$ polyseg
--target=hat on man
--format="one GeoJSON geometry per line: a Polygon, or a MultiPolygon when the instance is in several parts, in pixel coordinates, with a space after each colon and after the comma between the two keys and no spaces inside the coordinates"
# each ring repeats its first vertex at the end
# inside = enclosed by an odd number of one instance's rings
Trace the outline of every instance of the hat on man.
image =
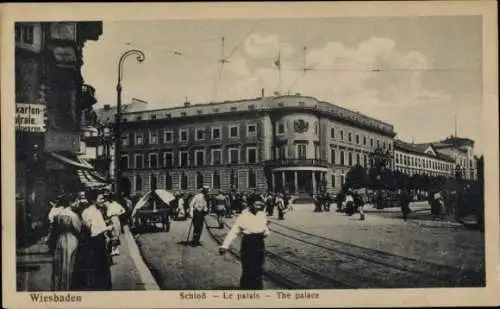
{"type": "Polygon", "coordinates": [[[209,187],[206,185],[204,185],[201,189],[202,192],[208,192],[209,191],[209,187]]]}

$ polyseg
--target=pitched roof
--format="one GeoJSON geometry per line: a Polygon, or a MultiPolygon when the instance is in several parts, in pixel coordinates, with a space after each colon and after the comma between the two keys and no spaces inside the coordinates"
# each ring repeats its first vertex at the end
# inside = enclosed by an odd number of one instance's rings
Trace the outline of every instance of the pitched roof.
{"type": "Polygon", "coordinates": [[[429,143],[422,143],[418,144],[408,143],[401,140],[395,139],[394,148],[405,152],[409,152],[415,154],[428,157],[450,162],[456,162],[453,158],[447,155],[440,152],[438,148],[434,147],[434,145],[429,143]],[[427,148],[431,146],[436,154],[436,156],[426,153],[427,148]]]}

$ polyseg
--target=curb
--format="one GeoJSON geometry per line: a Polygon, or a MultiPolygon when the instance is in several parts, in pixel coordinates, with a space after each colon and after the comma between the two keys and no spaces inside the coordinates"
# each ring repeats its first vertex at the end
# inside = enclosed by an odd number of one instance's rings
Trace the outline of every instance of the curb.
{"type": "Polygon", "coordinates": [[[130,255],[136,267],[145,290],[149,291],[156,290],[161,290],[158,284],[147,266],[144,261],[141,255],[137,244],[127,224],[124,228],[124,237],[127,243],[130,255]]]}

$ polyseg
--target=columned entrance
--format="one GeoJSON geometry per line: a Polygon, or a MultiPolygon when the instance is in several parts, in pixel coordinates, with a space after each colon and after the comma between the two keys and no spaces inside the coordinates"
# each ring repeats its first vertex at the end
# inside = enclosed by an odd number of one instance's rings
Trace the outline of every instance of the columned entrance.
{"type": "Polygon", "coordinates": [[[276,168],[271,173],[271,182],[272,186],[271,190],[275,192],[280,192],[287,191],[295,194],[302,193],[314,194],[319,192],[321,183],[324,181],[328,170],[323,168],[315,168],[311,169],[299,168],[294,168],[276,168]]]}

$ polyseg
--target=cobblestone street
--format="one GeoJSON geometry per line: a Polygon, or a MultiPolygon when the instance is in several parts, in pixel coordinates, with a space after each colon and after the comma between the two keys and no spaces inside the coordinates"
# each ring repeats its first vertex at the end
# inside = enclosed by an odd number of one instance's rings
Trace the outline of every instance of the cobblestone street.
{"type": "MultiPolygon", "coordinates": [[[[385,209],[381,211],[367,206],[367,221],[358,221],[358,214],[351,217],[335,212],[312,213],[313,205],[297,205],[294,210],[286,215],[286,220],[282,221],[271,218],[271,234],[266,241],[268,253],[266,259],[265,269],[272,281],[265,281],[265,288],[270,289],[280,286],[290,288],[385,288],[480,286],[484,285],[483,236],[480,232],[468,230],[459,224],[448,221],[433,221],[425,203],[413,203],[409,221],[403,221],[397,209],[385,209]]],[[[213,228],[217,224],[212,216],[207,216],[208,227],[202,237],[203,247],[192,248],[179,243],[186,240],[189,222],[174,222],[170,233],[159,233],[139,234],[136,238],[144,258],[158,281],[162,289],[230,289],[239,287],[240,262],[232,255],[219,256],[217,250],[218,244],[214,239],[220,242],[226,234],[234,219],[227,220],[227,226],[223,229],[213,228]]],[[[235,240],[232,250],[238,255],[239,243],[235,240]]]]}

